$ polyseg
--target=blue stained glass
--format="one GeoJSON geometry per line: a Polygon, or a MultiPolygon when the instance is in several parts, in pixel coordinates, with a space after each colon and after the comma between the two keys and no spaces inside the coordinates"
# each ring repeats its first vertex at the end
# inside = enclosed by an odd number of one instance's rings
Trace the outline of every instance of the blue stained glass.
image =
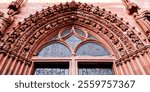
{"type": "Polygon", "coordinates": [[[52,40],[56,40],[58,37],[58,35],[54,35],[51,39],[52,40]]]}
{"type": "Polygon", "coordinates": [[[82,31],[78,29],[75,29],[76,32],[81,36],[85,37],[85,33],[82,31]]]}
{"type": "Polygon", "coordinates": [[[66,30],[62,32],[61,36],[63,37],[68,35],[71,31],[71,29],[66,29],[66,30]]]}
{"type": "Polygon", "coordinates": [[[96,39],[93,35],[89,34],[88,33],[88,38],[93,39],[95,39],[96,41],[96,39]]]}
{"type": "Polygon", "coordinates": [[[38,56],[49,57],[66,57],[71,56],[71,53],[69,49],[64,45],[60,43],[53,43],[45,47],[40,51],[38,56]]]}
{"type": "Polygon", "coordinates": [[[74,35],[73,35],[67,39],[66,40],[67,43],[73,48],[74,48],[82,41],[74,35]]]}
{"type": "Polygon", "coordinates": [[[106,49],[102,46],[96,43],[90,42],[87,43],[79,47],[76,53],[77,56],[107,56],[111,54],[106,50],[108,49],[106,49]]]}

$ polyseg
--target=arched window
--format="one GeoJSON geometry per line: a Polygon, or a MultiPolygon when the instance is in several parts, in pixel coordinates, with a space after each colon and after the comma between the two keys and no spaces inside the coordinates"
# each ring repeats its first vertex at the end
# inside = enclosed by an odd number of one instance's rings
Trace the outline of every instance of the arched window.
{"type": "Polygon", "coordinates": [[[108,49],[106,49],[102,46],[96,43],[91,42],[87,42],[89,43],[84,44],[81,46],[79,48],[76,53],[77,56],[106,56],[111,54],[106,50],[108,49]]]}
{"type": "Polygon", "coordinates": [[[45,47],[40,51],[38,56],[49,57],[67,57],[71,56],[71,52],[70,51],[66,46],[62,44],[57,42],[58,43],[53,43],[45,47]]]}
{"type": "Polygon", "coordinates": [[[35,70],[34,74],[37,75],[66,75],[70,74],[89,75],[109,75],[113,74],[112,67],[112,63],[113,59],[111,56],[109,51],[102,45],[100,43],[96,37],[86,31],[81,30],[79,29],[75,29],[73,26],[72,28],[60,31],[60,32],[52,37],[53,38],[49,40],[49,44],[44,46],[43,47],[39,52],[37,56],[32,59],[35,61],[35,70]]]}

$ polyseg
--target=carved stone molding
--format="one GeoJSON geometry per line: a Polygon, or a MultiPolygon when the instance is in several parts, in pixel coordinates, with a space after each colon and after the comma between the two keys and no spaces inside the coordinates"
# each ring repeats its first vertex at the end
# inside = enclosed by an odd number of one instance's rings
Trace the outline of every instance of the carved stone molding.
{"type": "Polygon", "coordinates": [[[132,53],[128,54],[125,56],[124,56],[121,58],[115,61],[116,65],[119,65],[125,62],[129,62],[131,57],[132,58],[134,59],[135,57],[139,57],[139,54],[143,55],[143,54],[147,53],[149,48],[150,48],[150,45],[147,45],[143,47],[144,48],[139,49],[132,53]]]}
{"type": "Polygon", "coordinates": [[[2,36],[5,32],[6,30],[13,21],[13,17],[9,16],[8,17],[4,16],[4,13],[1,13],[0,16],[0,36],[2,36]]]}
{"type": "MultiPolygon", "coordinates": [[[[6,32],[7,28],[11,25],[14,20],[14,16],[13,18],[14,15],[19,13],[19,9],[20,9],[22,4],[24,0],[15,0],[17,1],[12,1],[9,6],[8,9],[9,9],[7,13],[9,15],[6,16],[5,17],[3,12],[0,12],[0,38],[2,38],[3,34],[6,32]]],[[[0,42],[3,42],[1,40],[3,39],[0,39],[0,42]]]]}
{"type": "Polygon", "coordinates": [[[9,49],[6,51],[12,51],[16,53],[16,52],[25,57],[27,57],[28,53],[30,53],[30,50],[35,47],[34,45],[38,39],[40,41],[40,37],[45,35],[46,34],[52,32],[50,31],[61,26],[70,25],[76,24],[77,25],[85,26],[91,28],[91,27],[96,29],[98,30],[92,30],[96,33],[100,35],[105,35],[110,42],[116,47],[121,56],[125,56],[128,53],[130,53],[137,49],[143,48],[141,47],[144,46],[144,45],[137,35],[135,34],[128,24],[125,23],[122,18],[118,18],[116,14],[111,14],[111,12],[104,9],[100,9],[99,7],[95,7],[92,5],[77,3],[73,1],[73,2],[62,4],[52,6],[35,13],[36,14],[31,14],[29,17],[24,19],[24,21],[18,23],[17,27],[14,28],[12,34],[9,35],[9,36],[4,43],[3,47],[5,47],[5,49],[9,49]],[[122,32],[127,32],[127,35],[126,35],[122,32]],[[133,46],[136,45],[136,47],[133,46]]]}
{"type": "Polygon", "coordinates": [[[149,41],[150,41],[150,11],[148,10],[144,11],[142,13],[138,14],[134,14],[134,17],[136,21],[140,26],[143,30],[144,34],[147,36],[149,41]]]}
{"type": "Polygon", "coordinates": [[[11,51],[7,51],[4,47],[0,46],[0,54],[7,55],[8,55],[9,58],[17,59],[16,58],[18,59],[16,60],[27,64],[30,65],[32,64],[32,60],[29,59],[21,56],[20,54],[15,53],[11,51]]]}
{"type": "Polygon", "coordinates": [[[12,1],[9,5],[8,7],[9,11],[8,10],[7,14],[12,16],[19,13],[20,8],[22,3],[23,3],[24,0],[15,0],[17,1],[12,1]]]}

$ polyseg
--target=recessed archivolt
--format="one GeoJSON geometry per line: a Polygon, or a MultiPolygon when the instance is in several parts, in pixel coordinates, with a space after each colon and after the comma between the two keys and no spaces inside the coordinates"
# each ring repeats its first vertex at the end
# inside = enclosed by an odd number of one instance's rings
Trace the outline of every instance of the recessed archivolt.
{"type": "Polygon", "coordinates": [[[122,18],[120,20],[116,15],[112,14],[104,9],[100,9],[99,7],[94,7],[93,5],[89,5],[85,3],[84,4],[80,3],[77,3],[73,1],[73,2],[63,4],[55,5],[51,7],[46,8],[39,12],[38,11],[34,14],[29,16],[29,17],[24,19],[24,21],[20,22],[18,22],[18,24],[14,29],[13,27],[13,31],[5,40],[3,46],[2,46],[5,51],[15,53],[20,55],[18,56],[22,56],[25,58],[29,59],[33,54],[34,53],[30,53],[37,47],[37,45],[41,43],[39,41],[43,39],[50,34],[59,29],[69,25],[77,25],[82,27],[86,27],[88,29],[93,30],[93,32],[99,35],[105,39],[108,43],[108,44],[112,45],[117,58],[121,57],[134,51],[134,50],[142,48],[144,45],[140,39],[133,31],[127,22],[126,25],[122,18]]]}

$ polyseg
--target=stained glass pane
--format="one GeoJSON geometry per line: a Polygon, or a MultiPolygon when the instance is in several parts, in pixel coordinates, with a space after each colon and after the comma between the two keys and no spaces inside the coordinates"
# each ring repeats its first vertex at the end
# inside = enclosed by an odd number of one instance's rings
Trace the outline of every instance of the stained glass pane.
{"type": "Polygon", "coordinates": [[[71,46],[73,47],[71,48],[74,48],[82,41],[74,35],[73,35],[67,39],[66,40],[67,43],[71,46]]]}
{"type": "Polygon", "coordinates": [[[36,67],[34,75],[68,75],[69,73],[69,63],[58,63],[54,62],[56,63],[40,63],[36,64],[36,67]]]}
{"type": "Polygon", "coordinates": [[[88,33],[88,38],[92,39],[96,39],[93,35],[89,34],[88,33]]]}
{"type": "Polygon", "coordinates": [[[106,64],[102,63],[104,64],[98,63],[79,63],[78,66],[78,74],[81,75],[112,75],[113,74],[112,71],[112,64],[106,64]]]}
{"type": "Polygon", "coordinates": [[[84,37],[85,37],[85,33],[82,31],[78,29],[75,29],[76,32],[80,35],[84,37]]]}
{"type": "Polygon", "coordinates": [[[66,29],[66,30],[62,32],[61,36],[63,37],[68,35],[71,31],[71,29],[66,29]]]}
{"type": "Polygon", "coordinates": [[[49,57],[66,57],[71,56],[71,53],[69,49],[64,45],[60,43],[53,43],[45,47],[40,51],[38,56],[49,57]]]}
{"type": "Polygon", "coordinates": [[[54,35],[51,40],[56,40],[58,37],[58,35],[54,35]]]}
{"type": "Polygon", "coordinates": [[[111,54],[106,50],[108,49],[106,49],[102,46],[96,43],[90,42],[88,43],[87,43],[78,48],[77,52],[76,53],[77,56],[106,56],[111,54]]]}

